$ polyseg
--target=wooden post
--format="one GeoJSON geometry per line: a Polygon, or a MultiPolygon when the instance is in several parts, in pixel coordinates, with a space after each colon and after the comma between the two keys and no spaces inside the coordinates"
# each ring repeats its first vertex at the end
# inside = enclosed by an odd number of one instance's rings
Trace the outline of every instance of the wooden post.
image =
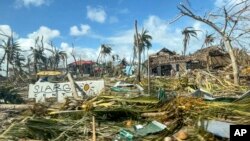
{"type": "Polygon", "coordinates": [[[95,118],[96,117],[92,116],[92,127],[93,133],[92,131],[93,136],[92,137],[92,141],[96,141],[96,135],[95,122],[95,118]]]}
{"type": "Polygon", "coordinates": [[[149,67],[150,63],[150,59],[149,54],[147,49],[148,62],[148,93],[150,96],[150,65],[149,67]]]}
{"type": "Polygon", "coordinates": [[[135,25],[136,39],[136,46],[138,50],[138,66],[137,70],[138,68],[137,73],[137,78],[138,82],[141,82],[141,75],[140,77],[141,73],[141,48],[139,44],[139,40],[141,40],[139,38],[137,26],[137,20],[135,20],[135,25]]]}
{"type": "Polygon", "coordinates": [[[67,75],[70,82],[70,87],[71,85],[72,92],[74,99],[79,100],[80,100],[78,97],[77,91],[75,85],[74,81],[70,73],[67,74],[67,75]]]}
{"type": "Polygon", "coordinates": [[[0,104],[0,110],[5,109],[12,109],[23,110],[28,109],[33,107],[33,105],[21,104],[0,104]]]}

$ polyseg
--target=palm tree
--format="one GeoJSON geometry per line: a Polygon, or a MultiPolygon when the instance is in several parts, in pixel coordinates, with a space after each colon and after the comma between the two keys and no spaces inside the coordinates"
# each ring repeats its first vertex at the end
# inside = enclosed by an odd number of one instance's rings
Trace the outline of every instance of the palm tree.
{"type": "Polygon", "coordinates": [[[30,48],[32,52],[28,57],[31,57],[32,55],[33,61],[33,71],[36,75],[38,68],[37,64],[38,66],[38,64],[42,64],[46,67],[44,68],[47,69],[47,66],[48,60],[45,55],[44,53],[43,38],[43,36],[40,41],[41,44],[39,44],[39,37],[37,37],[35,41],[35,47],[30,47],[30,48]]]}
{"type": "Polygon", "coordinates": [[[16,67],[20,75],[21,74],[23,73],[23,69],[22,68],[25,64],[24,63],[25,59],[24,55],[20,54],[20,52],[17,52],[14,57],[14,61],[13,59],[14,63],[13,67],[14,71],[16,67]]]}
{"type": "Polygon", "coordinates": [[[214,38],[213,34],[208,34],[206,33],[204,42],[202,46],[202,48],[205,44],[206,47],[210,45],[212,45],[213,41],[214,43],[215,37],[214,38]]]}
{"type": "Polygon", "coordinates": [[[53,70],[57,69],[60,62],[60,60],[64,60],[63,61],[65,65],[65,60],[67,64],[67,53],[64,51],[60,51],[58,48],[57,50],[55,46],[54,48],[52,41],[51,44],[50,44],[52,48],[53,49],[45,49],[51,52],[52,54],[52,55],[49,59],[50,62],[52,66],[51,67],[53,66],[53,70]]]}
{"type": "Polygon", "coordinates": [[[187,48],[188,45],[191,37],[193,37],[197,38],[197,33],[195,33],[199,30],[195,30],[191,27],[187,27],[182,31],[182,35],[184,35],[183,44],[183,55],[185,56],[187,48]]]}
{"type": "Polygon", "coordinates": [[[112,49],[109,45],[105,44],[101,44],[101,50],[99,54],[97,59],[97,63],[98,63],[100,58],[104,58],[108,55],[110,55],[110,54],[112,50],[112,49]]]}
{"type": "Polygon", "coordinates": [[[7,40],[8,41],[3,40],[3,44],[0,45],[0,46],[4,51],[4,55],[1,60],[0,63],[1,65],[5,59],[7,61],[6,70],[6,77],[8,77],[9,71],[9,64],[12,64],[13,65],[14,58],[16,54],[20,51],[19,46],[20,45],[16,42],[14,40],[12,34],[11,36],[7,36],[6,34],[7,40]]]}
{"type": "Polygon", "coordinates": [[[134,39],[134,51],[136,51],[138,55],[138,70],[137,79],[140,83],[141,79],[140,77],[141,69],[141,56],[142,52],[144,52],[146,47],[148,50],[152,45],[151,43],[152,37],[149,35],[147,30],[142,29],[142,32],[139,34],[137,30],[137,21],[135,21],[135,25],[136,35],[134,37],[135,41],[134,39]]]}
{"type": "Polygon", "coordinates": [[[120,65],[124,66],[128,65],[128,63],[126,59],[127,58],[123,58],[120,62],[120,65]]]}
{"type": "Polygon", "coordinates": [[[120,61],[119,56],[118,54],[114,54],[110,57],[112,57],[112,72],[116,71],[115,70],[116,63],[114,62],[119,61],[120,61]]]}
{"type": "Polygon", "coordinates": [[[101,50],[99,54],[97,59],[97,63],[98,63],[100,58],[105,60],[104,64],[105,63],[104,69],[106,66],[106,56],[111,54],[112,49],[109,45],[105,44],[102,44],[101,46],[101,50]]]}

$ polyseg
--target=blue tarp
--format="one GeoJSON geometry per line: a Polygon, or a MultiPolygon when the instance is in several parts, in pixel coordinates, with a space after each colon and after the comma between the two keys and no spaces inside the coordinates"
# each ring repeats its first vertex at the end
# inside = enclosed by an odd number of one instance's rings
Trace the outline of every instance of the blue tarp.
{"type": "Polygon", "coordinates": [[[123,72],[127,75],[132,75],[134,71],[134,66],[129,65],[124,68],[126,69],[123,69],[123,72]]]}

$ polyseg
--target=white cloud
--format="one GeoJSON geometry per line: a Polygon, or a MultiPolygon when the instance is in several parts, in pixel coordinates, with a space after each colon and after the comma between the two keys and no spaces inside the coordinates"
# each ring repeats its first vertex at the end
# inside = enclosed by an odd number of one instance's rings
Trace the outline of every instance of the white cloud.
{"type": "Polygon", "coordinates": [[[12,31],[9,25],[0,25],[0,33],[6,35],[10,36],[12,31]]]}
{"type": "MultiPolygon", "coordinates": [[[[149,51],[149,55],[158,51],[163,47],[165,47],[180,54],[182,54],[181,53],[183,49],[183,36],[180,32],[184,29],[176,28],[175,30],[171,30],[173,25],[169,25],[166,21],[158,17],[159,16],[151,15],[153,16],[149,16],[143,23],[142,26],[143,28],[148,30],[153,39],[152,40],[152,47],[149,51]]],[[[128,61],[132,59],[133,53],[133,37],[135,32],[134,28],[132,28],[125,31],[123,31],[110,37],[105,38],[104,40],[106,43],[110,43],[112,45],[112,49],[115,54],[119,54],[121,58],[125,57],[128,61]]],[[[196,38],[191,38],[190,43],[187,50],[187,53],[196,51],[196,50],[201,48],[203,40],[204,40],[204,29],[208,28],[203,24],[199,22],[195,22],[190,26],[197,30],[202,30],[198,32],[197,32],[199,40],[195,39],[196,38]]],[[[139,31],[140,33],[141,31],[141,27],[138,27],[139,31]]]]}
{"type": "Polygon", "coordinates": [[[113,53],[116,54],[118,54],[120,58],[124,58],[125,57],[129,61],[133,54],[133,40],[134,30],[132,29],[130,29],[126,31],[123,31],[113,36],[109,37],[108,37],[105,39],[108,44],[111,44],[113,53]]]}
{"type": "Polygon", "coordinates": [[[87,6],[87,18],[88,18],[92,21],[98,22],[100,23],[104,23],[106,19],[106,15],[107,17],[105,10],[101,7],[96,7],[96,8],[89,6],[87,6]]]}
{"type": "Polygon", "coordinates": [[[16,3],[16,7],[28,7],[33,6],[38,7],[44,5],[49,5],[50,1],[51,0],[16,0],[15,3],[16,3]]]}
{"type": "Polygon", "coordinates": [[[5,36],[4,35],[11,36],[12,33],[14,38],[18,38],[18,34],[13,31],[9,25],[0,25],[0,40],[4,40],[8,38],[5,36]],[[3,35],[1,35],[2,33],[3,35]]]}
{"type": "Polygon", "coordinates": [[[72,49],[73,51],[73,53],[76,57],[76,60],[82,59],[83,60],[89,60],[96,61],[97,57],[99,52],[96,51],[96,49],[85,47],[79,46],[75,46],[74,49],[74,51],[72,47],[73,46],[71,46],[67,43],[66,42],[62,42],[60,46],[61,50],[65,51],[67,53],[68,57],[68,63],[70,63],[74,61],[74,60],[71,54],[72,53],[72,49]]]}
{"type": "Polygon", "coordinates": [[[51,29],[45,26],[41,26],[38,30],[32,33],[28,34],[28,38],[30,38],[34,39],[39,36],[41,37],[43,36],[44,41],[48,41],[52,39],[60,36],[60,31],[55,29],[51,29]]]}
{"type": "Polygon", "coordinates": [[[43,36],[44,47],[46,48],[50,48],[50,44],[49,46],[50,41],[51,41],[55,38],[59,37],[60,35],[60,31],[55,29],[51,29],[45,26],[41,26],[38,30],[28,34],[26,38],[20,38],[17,40],[20,45],[21,49],[25,51],[24,54],[26,56],[31,53],[30,51],[30,47],[34,47],[35,43],[35,40],[38,36],[41,39],[43,36]]]}
{"type": "Polygon", "coordinates": [[[80,28],[79,28],[75,25],[70,28],[70,35],[73,36],[82,36],[88,34],[91,28],[89,25],[85,24],[86,25],[81,24],[80,28]]]}

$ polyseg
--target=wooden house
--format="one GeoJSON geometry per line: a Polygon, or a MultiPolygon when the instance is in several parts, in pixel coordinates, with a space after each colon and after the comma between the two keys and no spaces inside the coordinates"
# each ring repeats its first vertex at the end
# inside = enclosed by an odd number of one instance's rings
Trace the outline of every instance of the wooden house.
{"type": "Polygon", "coordinates": [[[187,56],[180,55],[165,48],[162,49],[158,52],[149,56],[149,60],[150,74],[155,75],[161,76],[165,75],[169,75],[171,74],[171,70],[174,72],[178,72],[182,73],[188,71],[186,70],[200,69],[204,69],[206,68],[211,69],[215,69],[219,68],[224,67],[230,64],[230,59],[229,54],[224,51],[218,47],[214,46],[210,47],[209,47],[196,51],[194,54],[187,56]]]}
{"type": "Polygon", "coordinates": [[[200,62],[202,66],[202,68],[215,69],[222,68],[230,64],[231,62],[231,61],[230,57],[228,53],[222,49],[216,46],[211,46],[199,50],[192,54],[192,59],[200,62]]]}

